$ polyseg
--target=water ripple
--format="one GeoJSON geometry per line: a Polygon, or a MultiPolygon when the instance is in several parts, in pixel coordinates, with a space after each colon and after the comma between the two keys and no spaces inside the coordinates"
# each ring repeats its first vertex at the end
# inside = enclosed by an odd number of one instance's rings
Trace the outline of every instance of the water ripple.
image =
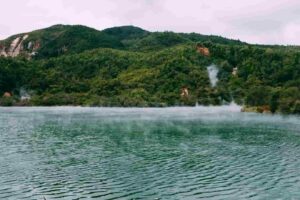
{"type": "Polygon", "coordinates": [[[299,117],[288,117],[239,113],[235,111],[226,112],[226,108],[207,109],[203,108],[133,109],[108,109],[72,108],[0,108],[0,199],[16,200],[21,199],[86,199],[271,199],[300,199],[300,122],[299,117]]]}

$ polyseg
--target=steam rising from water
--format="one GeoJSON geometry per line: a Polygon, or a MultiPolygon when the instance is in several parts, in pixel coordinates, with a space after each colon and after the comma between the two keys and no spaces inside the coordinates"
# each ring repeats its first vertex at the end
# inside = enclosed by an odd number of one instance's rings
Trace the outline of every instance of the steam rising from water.
{"type": "Polygon", "coordinates": [[[23,199],[145,199],[252,199],[299,199],[300,161],[300,118],[296,116],[267,115],[238,112],[236,104],[226,106],[155,108],[95,108],[73,107],[30,107],[24,108],[10,107],[0,108],[0,199],[18,200],[23,199]]]}
{"type": "MultiPolygon", "coordinates": [[[[155,108],[134,108],[102,107],[76,107],[68,106],[46,107],[22,107],[22,109],[17,107],[7,108],[0,108],[0,111],[9,112],[17,111],[26,115],[29,113],[41,113],[66,115],[81,114],[87,115],[91,115],[96,118],[102,118],[114,120],[148,120],[166,120],[181,119],[179,120],[202,119],[209,120],[210,118],[216,121],[216,117],[228,119],[231,116],[241,112],[241,106],[238,105],[232,102],[232,103],[228,105],[216,106],[202,106],[200,105],[196,107],[177,107],[155,108]]],[[[67,119],[63,120],[67,122],[67,119]]]]}
{"type": "Polygon", "coordinates": [[[20,94],[21,100],[28,100],[32,97],[30,95],[25,88],[20,88],[20,94]]]}
{"type": "Polygon", "coordinates": [[[216,65],[213,64],[207,67],[208,74],[210,81],[212,87],[215,87],[218,81],[217,75],[219,70],[218,69],[216,66],[216,65]]]}

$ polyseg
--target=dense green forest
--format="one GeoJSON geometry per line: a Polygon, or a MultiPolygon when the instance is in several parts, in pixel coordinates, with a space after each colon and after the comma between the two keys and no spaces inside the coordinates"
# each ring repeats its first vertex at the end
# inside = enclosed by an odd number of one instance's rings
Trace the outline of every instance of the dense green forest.
{"type": "MultiPolygon", "coordinates": [[[[252,45],[236,40],[232,40],[217,36],[208,36],[194,33],[150,32],[136,27],[128,26],[111,28],[101,31],[82,26],[73,26],[57,25],[49,28],[27,33],[28,37],[22,41],[20,54],[14,57],[6,56],[0,57],[0,93],[1,95],[0,104],[4,106],[17,105],[42,105],[46,106],[59,105],[116,106],[193,106],[197,103],[201,105],[215,105],[228,104],[233,101],[259,112],[268,111],[286,113],[300,113],[300,47],[294,46],[276,46],[252,45]],[[212,63],[218,67],[218,81],[216,86],[212,87],[209,80],[207,69],[212,63]]],[[[0,42],[0,48],[6,50],[10,48],[10,44],[18,37],[23,37],[23,33],[0,42]]]]}

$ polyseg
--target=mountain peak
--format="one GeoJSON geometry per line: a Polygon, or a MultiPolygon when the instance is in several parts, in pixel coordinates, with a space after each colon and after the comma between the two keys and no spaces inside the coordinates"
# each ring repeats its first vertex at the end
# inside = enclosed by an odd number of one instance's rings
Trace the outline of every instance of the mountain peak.
{"type": "Polygon", "coordinates": [[[104,29],[103,32],[116,37],[122,40],[125,39],[139,38],[148,35],[146,34],[151,33],[139,27],[134,26],[130,25],[125,25],[127,26],[121,26],[104,29]]]}

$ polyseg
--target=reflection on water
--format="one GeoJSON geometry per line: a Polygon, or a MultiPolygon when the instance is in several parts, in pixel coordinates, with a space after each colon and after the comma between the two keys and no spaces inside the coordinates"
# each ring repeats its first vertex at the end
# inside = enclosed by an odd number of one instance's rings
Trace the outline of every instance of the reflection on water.
{"type": "Polygon", "coordinates": [[[222,106],[218,107],[133,109],[115,108],[79,108],[69,107],[47,108],[0,108],[0,199],[48,199],[143,199],[293,199],[300,199],[300,118],[293,116],[288,117],[240,113],[238,108],[222,106]]]}

